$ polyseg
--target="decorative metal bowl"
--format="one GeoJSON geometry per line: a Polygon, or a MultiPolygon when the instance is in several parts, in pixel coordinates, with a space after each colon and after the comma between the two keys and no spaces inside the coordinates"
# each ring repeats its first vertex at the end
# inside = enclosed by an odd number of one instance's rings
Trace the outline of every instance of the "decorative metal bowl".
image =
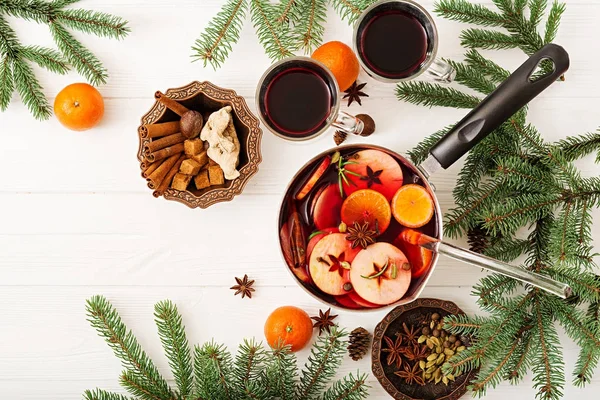
{"type": "MultiPolygon", "coordinates": [[[[178,201],[192,208],[206,208],[216,203],[229,201],[242,192],[249,179],[258,172],[258,166],[262,160],[260,146],[262,135],[258,118],[251,112],[244,98],[238,95],[233,90],[221,88],[209,82],[201,82],[195,81],[183,87],[168,89],[165,93],[167,97],[176,100],[188,108],[203,113],[216,111],[228,105],[233,108],[233,121],[241,146],[238,169],[240,173],[239,177],[220,186],[206,188],[201,190],[191,189],[180,191],[170,188],[163,194],[165,199],[178,201]]],[[[173,121],[180,117],[156,100],[151,108],[141,119],[141,125],[173,121]]],[[[139,144],[138,159],[142,163],[144,146],[150,139],[142,138],[138,127],[139,144]]]]}
{"type": "Polygon", "coordinates": [[[398,370],[394,365],[388,366],[386,360],[386,353],[382,353],[383,336],[394,336],[395,333],[403,330],[403,324],[412,325],[418,323],[418,319],[425,314],[434,313],[439,313],[441,317],[453,314],[465,314],[454,302],[428,298],[422,298],[410,303],[396,307],[389,313],[382,320],[375,328],[372,349],[372,371],[383,387],[394,399],[401,400],[457,400],[466,393],[468,385],[478,371],[471,371],[456,378],[454,382],[450,382],[447,386],[441,383],[435,384],[431,383],[421,386],[414,384],[408,384],[402,379],[393,373],[398,370]]]}

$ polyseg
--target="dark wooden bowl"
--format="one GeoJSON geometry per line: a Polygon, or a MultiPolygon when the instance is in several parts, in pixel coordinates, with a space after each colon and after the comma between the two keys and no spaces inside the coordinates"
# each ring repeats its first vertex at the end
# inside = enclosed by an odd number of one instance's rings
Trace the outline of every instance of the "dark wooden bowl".
{"type": "MultiPolygon", "coordinates": [[[[258,172],[258,166],[262,160],[260,146],[262,135],[258,119],[250,110],[244,98],[237,95],[235,91],[218,87],[209,82],[201,82],[195,81],[187,85],[179,88],[168,89],[165,93],[167,97],[174,99],[190,109],[199,111],[203,113],[216,111],[229,104],[233,109],[233,121],[241,145],[238,169],[241,175],[236,179],[227,182],[221,186],[214,186],[201,190],[191,189],[180,191],[170,188],[163,194],[165,199],[178,201],[192,208],[206,208],[216,203],[229,201],[242,192],[244,187],[250,178],[258,172]]],[[[179,120],[178,116],[156,100],[151,108],[141,119],[141,125],[179,120]]],[[[150,139],[142,138],[138,128],[139,142],[138,159],[142,164],[143,158],[143,147],[150,139]]]]}
{"type": "Polygon", "coordinates": [[[381,352],[383,339],[384,336],[394,337],[395,333],[403,330],[402,323],[410,325],[417,323],[417,319],[424,314],[431,313],[439,313],[441,317],[452,314],[465,314],[454,302],[424,298],[395,308],[385,316],[375,329],[372,347],[372,371],[383,387],[395,400],[414,400],[418,399],[425,400],[457,400],[466,393],[469,382],[474,378],[477,371],[471,371],[458,377],[448,385],[430,383],[423,386],[406,384],[403,380],[393,373],[398,370],[394,365],[388,366],[385,360],[386,354],[381,352]]]}

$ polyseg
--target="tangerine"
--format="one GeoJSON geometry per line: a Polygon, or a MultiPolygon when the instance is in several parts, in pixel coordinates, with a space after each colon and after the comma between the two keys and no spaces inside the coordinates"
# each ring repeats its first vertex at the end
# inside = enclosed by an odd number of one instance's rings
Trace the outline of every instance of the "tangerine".
{"type": "Polygon", "coordinates": [[[54,103],[54,112],[59,121],[66,127],[72,130],[81,131],[89,129],[95,126],[102,119],[104,112],[104,102],[102,96],[98,90],[92,86],[86,83],[76,83],[67,86],[60,91],[57,96],[54,103]]]}
{"type": "Polygon", "coordinates": [[[342,221],[348,226],[352,226],[356,222],[364,224],[365,222],[369,222],[369,229],[377,231],[381,234],[387,229],[391,221],[391,210],[388,201],[384,195],[372,189],[363,189],[354,192],[347,197],[342,205],[341,212],[342,221]]]}
{"type": "Polygon", "coordinates": [[[290,345],[292,353],[301,350],[308,343],[312,336],[313,332],[313,327],[312,322],[308,314],[303,310],[294,306],[284,306],[276,309],[270,314],[265,323],[264,330],[265,336],[267,341],[271,347],[277,347],[281,345],[290,345]]]}
{"type": "Polygon", "coordinates": [[[338,83],[340,91],[346,91],[357,79],[360,71],[360,67],[358,59],[354,52],[350,47],[343,43],[338,41],[332,41],[323,44],[313,52],[312,58],[324,64],[334,75],[338,83]]]}
{"type": "Polygon", "coordinates": [[[434,212],[434,202],[429,192],[422,186],[415,184],[409,184],[401,187],[396,193],[391,201],[392,212],[397,222],[406,227],[413,228],[418,228],[427,224],[433,216],[434,212]]]}

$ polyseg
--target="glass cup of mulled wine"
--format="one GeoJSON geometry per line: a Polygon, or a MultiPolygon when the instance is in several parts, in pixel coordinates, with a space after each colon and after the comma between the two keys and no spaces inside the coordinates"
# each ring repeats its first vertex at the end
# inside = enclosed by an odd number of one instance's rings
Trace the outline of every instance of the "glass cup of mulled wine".
{"type": "Polygon", "coordinates": [[[422,6],[411,0],[381,0],[366,8],[355,24],[353,42],[361,67],[374,79],[384,82],[399,82],[412,79],[425,72],[433,80],[446,83],[450,82],[454,79],[455,71],[453,67],[443,60],[436,58],[438,45],[438,32],[433,18],[422,6]]]}
{"type": "Polygon", "coordinates": [[[356,134],[361,134],[364,128],[364,124],[360,119],[340,110],[340,102],[339,87],[335,78],[328,68],[316,60],[306,57],[291,57],[273,64],[264,74],[260,80],[257,88],[256,97],[259,118],[266,127],[276,135],[287,140],[296,141],[303,141],[315,138],[332,126],[347,133],[356,134]]]}

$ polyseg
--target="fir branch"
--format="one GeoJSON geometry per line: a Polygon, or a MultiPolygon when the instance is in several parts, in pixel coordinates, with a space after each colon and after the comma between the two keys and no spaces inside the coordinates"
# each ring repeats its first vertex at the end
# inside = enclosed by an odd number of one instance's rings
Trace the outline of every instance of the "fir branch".
{"type": "Polygon", "coordinates": [[[6,110],[11,100],[14,89],[14,83],[12,74],[12,70],[9,58],[8,56],[4,56],[0,62],[0,110],[2,111],[6,110]]]}
{"type": "Polygon", "coordinates": [[[511,72],[507,70],[499,66],[499,65],[492,61],[483,57],[477,50],[473,49],[469,49],[465,55],[465,59],[466,63],[472,67],[479,69],[482,73],[490,79],[492,83],[498,84],[502,82],[508,78],[511,72]]]}
{"type": "Polygon", "coordinates": [[[410,82],[403,82],[397,85],[396,90],[396,95],[398,99],[404,101],[417,105],[422,105],[428,107],[438,106],[458,108],[466,108],[471,109],[479,105],[480,99],[474,96],[466,94],[458,90],[443,85],[419,81],[412,81],[410,82]]]}
{"type": "Polygon", "coordinates": [[[529,0],[529,6],[530,14],[529,23],[534,26],[539,25],[541,21],[545,11],[547,3],[547,0],[529,0]]]}
{"type": "Polygon", "coordinates": [[[109,346],[117,357],[122,360],[122,365],[134,374],[139,381],[143,383],[145,387],[151,387],[156,388],[157,393],[161,393],[162,399],[172,399],[174,396],[163,377],[150,359],[142,349],[132,332],[127,330],[118,313],[107,300],[102,296],[94,296],[86,301],[86,310],[89,322],[96,330],[100,336],[104,337],[109,346]]]}
{"type": "Polygon", "coordinates": [[[451,315],[444,317],[444,328],[450,332],[456,335],[473,335],[477,333],[486,322],[486,320],[481,317],[475,316],[469,316],[465,314],[458,314],[454,315],[451,315]]]}
{"type": "Polygon", "coordinates": [[[19,54],[30,61],[34,62],[41,67],[45,68],[52,72],[60,74],[65,74],[68,72],[69,66],[63,58],[61,54],[52,49],[38,46],[25,46],[19,48],[19,54]]]}
{"type": "Polygon", "coordinates": [[[532,337],[531,329],[532,331],[533,327],[531,324],[524,327],[523,331],[520,337],[520,345],[516,350],[513,356],[509,361],[507,367],[508,372],[506,378],[512,384],[516,384],[523,380],[527,372],[531,365],[531,361],[530,361],[532,353],[531,349],[532,337]]]}
{"type": "Polygon", "coordinates": [[[276,22],[281,24],[294,23],[294,24],[300,21],[301,17],[300,8],[299,4],[301,0],[281,0],[278,6],[278,11],[277,15],[276,22]]]}
{"type": "Polygon", "coordinates": [[[455,69],[456,73],[455,81],[464,85],[485,95],[489,94],[496,89],[496,85],[491,82],[480,70],[468,65],[464,63],[455,62],[451,60],[445,60],[455,69]]]}
{"type": "Polygon", "coordinates": [[[495,388],[503,379],[504,372],[507,368],[509,361],[516,351],[519,345],[519,340],[513,340],[512,346],[506,350],[506,353],[499,360],[495,360],[487,364],[480,372],[477,376],[477,378],[468,388],[480,397],[485,396],[487,387],[495,388]]]}
{"type": "Polygon", "coordinates": [[[510,49],[519,47],[522,43],[522,42],[517,36],[509,35],[499,31],[487,30],[475,28],[471,28],[463,31],[460,36],[462,46],[469,48],[491,49],[495,50],[504,49],[510,49]]]}
{"type": "Polygon", "coordinates": [[[556,37],[560,23],[562,15],[566,9],[566,5],[555,0],[552,5],[548,17],[546,24],[544,39],[544,43],[551,43],[556,37]]]}
{"type": "Polygon", "coordinates": [[[596,162],[600,162],[600,129],[596,132],[577,136],[571,136],[556,143],[556,147],[560,149],[563,155],[567,161],[574,161],[594,152],[598,152],[596,162]]]}
{"type": "Polygon", "coordinates": [[[497,274],[491,274],[480,280],[479,284],[475,286],[472,295],[477,296],[479,304],[480,302],[485,307],[487,303],[498,301],[515,291],[517,287],[517,281],[511,278],[497,274]]]}
{"type": "Polygon", "coordinates": [[[345,20],[352,25],[360,16],[364,10],[377,0],[331,0],[333,7],[343,20],[345,20]]]}
{"type": "Polygon", "coordinates": [[[180,395],[185,397],[191,394],[193,389],[193,367],[191,353],[182,320],[176,306],[170,301],[166,300],[156,304],[154,315],[162,345],[169,361],[169,365],[174,376],[180,395]]]}
{"type": "Polygon", "coordinates": [[[120,394],[114,393],[99,389],[89,390],[84,391],[83,398],[86,400],[132,400],[125,396],[120,394]]]}
{"type": "Polygon", "coordinates": [[[53,3],[41,0],[2,0],[0,3],[0,8],[3,13],[16,17],[41,23],[48,23],[53,19],[54,19],[59,8],[53,3]]]}
{"type": "Polygon", "coordinates": [[[215,399],[232,400],[234,395],[231,381],[232,366],[231,355],[223,345],[217,345],[213,340],[201,346],[196,346],[194,356],[196,381],[197,385],[197,395],[204,399],[215,399]]]}
{"type": "Polygon", "coordinates": [[[65,29],[58,23],[54,22],[50,24],[50,30],[55,41],[58,47],[67,58],[72,66],[93,85],[105,84],[108,77],[106,70],[96,56],[92,53],[82,44],[78,41],[65,29]]]}
{"type": "Polygon", "coordinates": [[[303,17],[299,19],[297,24],[294,28],[293,34],[298,45],[298,47],[308,54],[316,47],[322,43],[324,31],[324,22],[325,24],[328,0],[298,0],[298,8],[302,10],[303,17]]]}
{"type": "MultiPolygon", "coordinates": [[[[164,400],[163,395],[160,389],[148,384],[145,380],[131,371],[124,371],[120,377],[119,381],[122,387],[124,387],[131,395],[144,400],[164,400]]],[[[168,398],[174,400],[177,398],[173,396],[168,398]]]]}
{"type": "Polygon", "coordinates": [[[322,400],[355,400],[366,399],[368,395],[368,390],[369,386],[366,384],[367,374],[357,374],[356,377],[349,373],[349,376],[345,377],[341,380],[334,383],[320,398],[322,400]]]}
{"type": "Polygon", "coordinates": [[[70,9],[66,10],[62,10],[56,13],[54,20],[67,27],[81,31],[85,33],[92,34],[102,37],[107,37],[117,39],[123,39],[131,31],[127,26],[127,21],[120,17],[105,13],[82,9],[70,9]]]}
{"type": "Polygon", "coordinates": [[[413,163],[418,164],[422,163],[429,155],[430,149],[445,135],[449,132],[452,126],[448,126],[428,136],[415,147],[407,152],[413,163]]]}
{"type": "Polygon", "coordinates": [[[448,19],[465,23],[475,24],[485,26],[502,26],[505,24],[505,20],[501,14],[497,13],[482,5],[478,4],[473,4],[465,0],[442,0],[434,4],[434,12],[448,19]]]}
{"type": "Polygon", "coordinates": [[[247,10],[247,0],[227,0],[223,7],[210,22],[195,44],[192,48],[195,52],[194,59],[204,60],[204,67],[209,63],[216,69],[222,65],[230,54],[233,45],[239,41],[240,33],[247,10]]]}
{"type": "Polygon", "coordinates": [[[310,399],[321,393],[339,366],[345,353],[345,343],[343,339],[345,332],[337,327],[331,328],[331,333],[324,337],[319,337],[313,348],[304,369],[301,374],[300,382],[296,390],[296,399],[301,400],[310,399]]]}
{"type": "Polygon", "coordinates": [[[42,88],[29,65],[21,59],[19,58],[12,61],[12,69],[15,86],[23,102],[28,108],[35,118],[39,120],[48,119],[51,114],[51,108],[47,100],[42,91],[42,88]]]}
{"type": "Polygon", "coordinates": [[[268,388],[261,384],[261,380],[265,378],[265,368],[266,354],[261,344],[257,343],[253,340],[245,340],[240,346],[233,365],[233,375],[235,378],[235,388],[238,393],[237,397],[256,398],[266,398],[269,394],[268,388]]]}
{"type": "Polygon", "coordinates": [[[296,358],[295,354],[291,352],[291,347],[280,344],[272,349],[270,353],[270,360],[268,363],[266,371],[266,379],[271,392],[272,397],[284,400],[292,400],[295,392],[295,382],[297,377],[296,366],[296,358]]]}
{"type": "Polygon", "coordinates": [[[277,16],[277,11],[276,7],[270,4],[268,0],[250,0],[251,19],[256,31],[259,41],[262,45],[266,53],[271,60],[276,61],[294,55],[291,51],[293,48],[293,38],[292,33],[288,26],[275,23],[277,16]]]}

